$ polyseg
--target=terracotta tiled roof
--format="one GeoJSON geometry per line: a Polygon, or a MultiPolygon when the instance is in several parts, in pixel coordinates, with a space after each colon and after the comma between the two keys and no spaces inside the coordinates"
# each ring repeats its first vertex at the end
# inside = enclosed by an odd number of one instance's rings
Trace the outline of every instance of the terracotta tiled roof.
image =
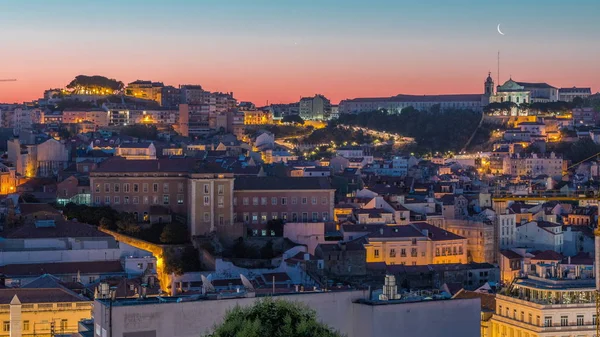
{"type": "Polygon", "coordinates": [[[21,303],[25,304],[40,303],[54,303],[77,302],[91,302],[87,299],[79,296],[65,289],[57,288],[48,289],[48,288],[35,289],[23,288],[8,288],[4,289],[0,289],[0,304],[10,304],[14,296],[17,295],[21,303]]]}
{"type": "Polygon", "coordinates": [[[563,257],[563,255],[557,252],[550,250],[545,250],[547,251],[543,251],[536,254],[535,255],[531,260],[551,260],[562,261],[563,257]]]}
{"type": "Polygon", "coordinates": [[[468,291],[463,289],[453,296],[454,299],[464,299],[481,298],[481,311],[495,312],[496,308],[495,295],[471,291],[468,291]]]}
{"type": "Polygon", "coordinates": [[[235,191],[252,190],[323,190],[332,189],[328,179],[320,177],[264,177],[243,176],[235,178],[234,187],[235,191]]]}

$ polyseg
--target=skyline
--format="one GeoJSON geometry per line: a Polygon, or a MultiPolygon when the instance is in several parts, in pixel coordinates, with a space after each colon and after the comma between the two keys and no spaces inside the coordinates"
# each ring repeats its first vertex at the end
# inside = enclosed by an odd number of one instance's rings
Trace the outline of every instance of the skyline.
{"type": "Polygon", "coordinates": [[[600,65],[594,57],[600,53],[600,44],[593,44],[600,36],[600,23],[592,19],[600,4],[587,0],[579,1],[576,6],[553,0],[545,2],[543,6],[514,0],[505,2],[500,6],[461,0],[451,4],[441,1],[414,4],[407,1],[376,1],[369,4],[353,1],[321,1],[318,5],[257,1],[251,4],[238,0],[221,3],[217,1],[175,1],[169,4],[153,1],[131,1],[126,4],[111,0],[100,3],[66,0],[59,1],[51,6],[39,0],[11,1],[4,4],[0,17],[0,44],[2,48],[0,78],[17,78],[17,82],[0,82],[0,102],[21,102],[40,98],[45,89],[65,86],[77,75],[102,75],[128,83],[138,79],[160,81],[166,85],[201,84],[206,90],[232,92],[239,101],[251,101],[258,105],[297,101],[299,97],[322,93],[336,103],[345,98],[405,94],[480,93],[489,70],[497,85],[511,76],[517,81],[546,82],[557,87],[590,86],[595,93],[600,87],[600,65]],[[498,49],[501,53],[501,80],[496,79],[496,60],[498,49]],[[502,25],[503,36],[496,31],[498,23],[502,25]]]}

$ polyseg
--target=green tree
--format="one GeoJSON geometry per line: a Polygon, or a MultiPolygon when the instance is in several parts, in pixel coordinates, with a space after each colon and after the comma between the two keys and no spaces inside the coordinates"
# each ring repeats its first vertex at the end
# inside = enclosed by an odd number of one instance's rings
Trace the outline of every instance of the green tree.
{"type": "Polygon", "coordinates": [[[135,220],[132,214],[126,213],[121,213],[120,218],[116,223],[119,232],[129,235],[134,236],[138,236],[141,231],[140,227],[135,220]]]}
{"type": "Polygon", "coordinates": [[[302,304],[281,300],[276,300],[268,298],[259,301],[250,307],[243,307],[237,306],[226,314],[223,322],[219,325],[215,326],[215,331],[206,337],[309,337],[341,337],[341,334],[333,330],[326,325],[319,322],[315,312],[302,304]]]}
{"type": "Polygon", "coordinates": [[[187,242],[189,239],[187,226],[177,223],[169,223],[164,227],[160,236],[160,242],[167,244],[179,244],[187,242]]]}
{"type": "Polygon", "coordinates": [[[112,220],[108,218],[104,217],[102,217],[99,222],[99,226],[104,229],[108,229],[111,230],[115,229],[115,226],[112,220]]]}
{"type": "Polygon", "coordinates": [[[260,249],[261,258],[266,259],[270,259],[274,257],[274,253],[273,244],[272,240],[270,240],[260,249]]]}

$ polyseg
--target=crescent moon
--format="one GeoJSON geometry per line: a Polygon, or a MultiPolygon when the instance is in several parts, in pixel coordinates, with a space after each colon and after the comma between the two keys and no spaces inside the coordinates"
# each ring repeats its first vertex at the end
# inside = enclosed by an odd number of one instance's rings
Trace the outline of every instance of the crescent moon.
{"type": "Polygon", "coordinates": [[[499,34],[504,35],[506,35],[501,31],[500,27],[500,23],[499,25],[498,23],[497,30],[499,33],[499,34]]]}

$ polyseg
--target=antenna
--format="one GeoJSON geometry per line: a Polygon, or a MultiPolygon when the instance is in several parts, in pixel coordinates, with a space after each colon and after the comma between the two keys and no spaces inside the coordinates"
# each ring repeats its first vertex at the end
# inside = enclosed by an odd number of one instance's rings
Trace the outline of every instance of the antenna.
{"type": "Polygon", "coordinates": [[[497,58],[497,77],[498,85],[501,85],[500,76],[500,51],[498,51],[497,58]]]}

